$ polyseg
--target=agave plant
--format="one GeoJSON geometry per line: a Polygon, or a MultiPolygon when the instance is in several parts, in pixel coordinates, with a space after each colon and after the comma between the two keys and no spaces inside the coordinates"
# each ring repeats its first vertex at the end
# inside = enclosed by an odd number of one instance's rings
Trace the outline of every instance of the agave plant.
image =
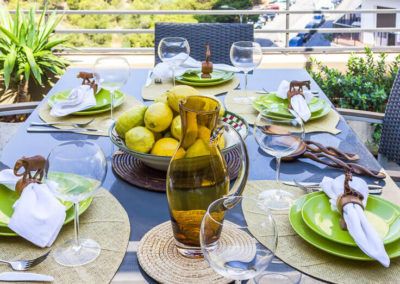
{"type": "Polygon", "coordinates": [[[66,60],[53,54],[52,49],[55,47],[64,43],[65,39],[52,39],[53,33],[62,18],[54,13],[47,17],[45,8],[39,18],[36,17],[35,11],[32,7],[26,14],[17,7],[15,15],[12,17],[5,7],[0,6],[0,77],[3,77],[4,84],[6,89],[10,88],[18,90],[18,101],[25,101],[30,100],[28,89],[31,76],[37,84],[42,85],[48,81],[51,74],[60,75],[68,64],[66,60]]]}

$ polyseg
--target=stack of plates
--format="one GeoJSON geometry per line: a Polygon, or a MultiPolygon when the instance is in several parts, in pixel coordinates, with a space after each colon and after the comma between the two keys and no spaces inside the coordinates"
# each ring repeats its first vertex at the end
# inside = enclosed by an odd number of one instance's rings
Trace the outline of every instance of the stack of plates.
{"type": "Polygon", "coordinates": [[[189,70],[184,73],[184,74],[180,76],[176,76],[175,79],[179,83],[191,86],[204,87],[214,86],[217,85],[225,83],[233,79],[234,75],[234,73],[232,72],[220,70],[214,70],[211,74],[211,78],[202,78],[201,75],[202,74],[201,70],[189,70]]]}
{"type": "MultiPolygon", "coordinates": [[[[253,102],[253,106],[257,111],[265,113],[267,117],[276,118],[293,118],[293,115],[289,111],[288,107],[289,103],[287,99],[283,99],[279,97],[274,93],[269,93],[264,95],[258,96],[253,102]]],[[[331,108],[329,104],[324,100],[314,96],[308,104],[311,114],[310,120],[315,120],[323,117],[328,114],[331,108]]]]}
{"type": "MultiPolygon", "coordinates": [[[[289,219],[292,227],[300,237],[312,245],[324,251],[334,255],[350,259],[366,261],[371,261],[372,259],[361,251],[348,232],[341,229],[339,224],[340,214],[331,210],[329,199],[324,192],[316,192],[304,196],[297,200],[290,210],[289,219]]],[[[386,251],[391,259],[400,256],[400,217],[400,207],[397,206],[381,198],[369,195],[365,212],[368,220],[382,238],[384,242],[386,251]]]]}
{"type": "MultiPolygon", "coordinates": [[[[7,227],[10,219],[14,212],[13,207],[14,203],[18,200],[19,196],[16,192],[9,189],[5,186],[0,184],[0,236],[17,236],[17,234],[7,227]]],[[[66,218],[64,224],[66,224],[74,220],[74,210],[72,202],[62,202],[66,208],[66,218]]],[[[79,214],[84,213],[88,208],[92,202],[93,198],[89,198],[79,203],[79,214]]]]}
{"type": "MultiPolygon", "coordinates": [[[[96,101],[96,105],[88,109],[74,113],[74,115],[92,115],[109,111],[111,108],[111,99],[109,91],[102,89],[95,95],[96,101]]],[[[57,93],[51,96],[48,101],[48,105],[51,107],[58,102],[67,100],[69,94],[72,90],[66,90],[57,93]]],[[[115,91],[114,107],[118,107],[123,103],[125,96],[121,91],[115,91]]]]}

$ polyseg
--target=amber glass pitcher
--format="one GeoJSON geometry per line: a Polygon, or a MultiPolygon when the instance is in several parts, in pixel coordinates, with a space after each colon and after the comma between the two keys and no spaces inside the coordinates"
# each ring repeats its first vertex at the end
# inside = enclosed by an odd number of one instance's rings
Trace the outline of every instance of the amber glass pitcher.
{"type": "MultiPolygon", "coordinates": [[[[235,129],[227,124],[222,124],[219,120],[219,102],[211,98],[202,96],[191,96],[180,102],[179,106],[182,125],[182,135],[179,147],[170,161],[167,176],[167,196],[168,200],[173,232],[178,250],[182,255],[189,257],[202,257],[199,240],[200,226],[203,217],[208,207],[213,201],[229,194],[241,195],[248,177],[248,156],[246,147],[242,137],[235,129]],[[234,185],[230,188],[230,181],[226,163],[219,147],[241,148],[241,169],[234,185]]],[[[209,233],[215,235],[216,240],[219,236],[219,230],[217,229],[209,233]]]]}

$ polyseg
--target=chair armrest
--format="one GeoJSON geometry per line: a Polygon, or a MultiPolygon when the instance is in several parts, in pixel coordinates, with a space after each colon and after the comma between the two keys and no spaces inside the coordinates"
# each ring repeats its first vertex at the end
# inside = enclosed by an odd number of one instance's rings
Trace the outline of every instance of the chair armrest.
{"type": "Polygon", "coordinates": [[[391,177],[393,181],[398,182],[400,181],[400,171],[392,170],[385,170],[386,174],[390,176],[391,177]]]}
{"type": "Polygon", "coordinates": [[[384,113],[373,112],[369,111],[358,110],[339,108],[337,108],[337,110],[346,120],[363,121],[371,123],[377,123],[381,124],[383,122],[384,114],[384,113]]]}
{"type": "Polygon", "coordinates": [[[40,102],[28,102],[24,103],[18,103],[12,104],[0,105],[0,116],[14,115],[21,114],[27,114],[33,112],[34,109],[38,106],[40,102]]]}

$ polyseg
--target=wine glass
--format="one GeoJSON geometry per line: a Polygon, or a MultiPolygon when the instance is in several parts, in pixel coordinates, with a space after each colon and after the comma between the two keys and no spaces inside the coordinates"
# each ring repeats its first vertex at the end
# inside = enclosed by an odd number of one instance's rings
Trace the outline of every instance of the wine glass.
{"type": "Polygon", "coordinates": [[[208,209],[203,218],[200,230],[200,241],[203,254],[206,260],[215,271],[224,277],[238,281],[252,279],[264,272],[271,262],[274,257],[277,246],[278,236],[276,225],[272,215],[268,208],[258,206],[258,200],[249,197],[237,196],[228,196],[216,200],[209,205],[208,209]]]}
{"type": "Polygon", "coordinates": [[[253,98],[249,98],[247,95],[248,73],[256,68],[260,65],[262,58],[262,51],[261,46],[257,42],[245,41],[240,41],[232,44],[230,51],[230,57],[232,64],[245,74],[245,79],[244,90],[245,96],[241,98],[237,98],[242,102],[247,104],[251,104],[253,98]]]}
{"type": "Polygon", "coordinates": [[[179,37],[166,37],[160,40],[158,47],[158,55],[161,61],[169,65],[172,70],[172,74],[173,86],[175,86],[175,69],[179,66],[186,61],[189,56],[190,52],[190,47],[188,42],[185,38],[179,37]]]}
{"type": "Polygon", "coordinates": [[[254,125],[254,136],[261,149],[268,154],[276,158],[276,175],[277,189],[264,191],[260,196],[264,199],[264,203],[268,208],[276,210],[288,210],[293,202],[293,195],[289,192],[282,190],[280,182],[280,168],[281,158],[293,154],[303,146],[304,132],[304,127],[301,119],[297,117],[293,118],[280,118],[268,115],[268,112],[264,111],[258,115],[254,125]]]}
{"type": "Polygon", "coordinates": [[[68,241],[54,251],[54,257],[57,263],[66,266],[80,266],[91,262],[97,258],[101,250],[100,246],[96,241],[89,239],[83,239],[79,237],[79,203],[94,195],[100,187],[105,178],[107,170],[107,163],[103,152],[98,145],[91,142],[83,141],[72,141],[63,143],[55,147],[50,153],[47,159],[46,168],[46,183],[54,195],[61,200],[74,202],[75,216],[74,222],[75,226],[75,235],[74,239],[68,241]]]}
{"type": "Polygon", "coordinates": [[[106,57],[101,57],[97,59],[94,65],[94,75],[98,84],[100,88],[104,89],[110,92],[110,99],[111,103],[110,110],[110,125],[114,120],[114,112],[115,96],[115,92],[125,85],[128,80],[130,73],[130,67],[128,62],[125,58],[121,57],[111,56],[106,57]]]}

